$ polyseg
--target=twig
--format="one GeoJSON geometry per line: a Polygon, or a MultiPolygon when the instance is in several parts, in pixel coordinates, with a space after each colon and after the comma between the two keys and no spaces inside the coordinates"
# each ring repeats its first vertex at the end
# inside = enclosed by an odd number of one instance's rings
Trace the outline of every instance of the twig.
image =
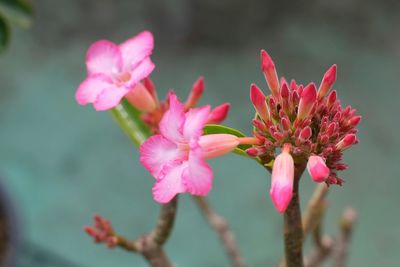
{"type": "Polygon", "coordinates": [[[152,267],[173,267],[173,265],[168,257],[163,250],[163,246],[169,237],[173,227],[175,219],[177,207],[177,196],[172,201],[167,204],[162,206],[157,225],[155,227],[150,233],[142,236],[135,240],[129,240],[115,233],[109,221],[97,215],[95,217],[95,225],[92,227],[86,227],[85,229],[88,234],[94,238],[95,242],[100,243],[106,243],[111,248],[118,246],[119,247],[132,252],[140,254],[147,260],[152,267]]]}
{"type": "Polygon", "coordinates": [[[315,247],[311,253],[305,260],[305,266],[308,267],[317,267],[321,265],[324,261],[330,254],[333,248],[334,244],[334,240],[328,236],[324,236],[320,241],[320,245],[315,247]]]}
{"type": "Polygon", "coordinates": [[[303,225],[304,237],[306,237],[308,233],[310,233],[319,223],[321,219],[322,212],[324,208],[323,205],[323,201],[328,191],[328,186],[324,183],[318,185],[315,189],[313,194],[309,201],[302,220],[303,225]]]}
{"type": "MultiPolygon", "coordinates": [[[[308,203],[307,207],[305,211],[302,219],[303,231],[303,239],[318,225],[322,216],[323,207],[322,204],[325,197],[328,191],[327,185],[323,183],[318,185],[315,189],[308,203]]],[[[284,257],[282,258],[279,264],[279,267],[284,267],[286,266],[284,257]]]]}
{"type": "Polygon", "coordinates": [[[284,214],[284,233],[285,255],[285,266],[290,267],[302,267],[303,265],[302,247],[303,239],[303,231],[300,208],[299,193],[299,181],[302,174],[304,170],[305,166],[299,166],[295,168],[295,174],[293,188],[293,196],[289,205],[286,210],[284,214]]]}
{"type": "Polygon", "coordinates": [[[228,224],[225,219],[216,213],[209,204],[204,197],[193,197],[196,203],[202,212],[202,213],[207,220],[210,225],[218,235],[221,242],[226,251],[232,266],[235,267],[244,267],[246,266],[241,256],[233,234],[230,229],[228,224]]]}
{"type": "Polygon", "coordinates": [[[333,267],[345,267],[348,253],[348,249],[353,229],[353,227],[356,222],[357,218],[357,214],[355,210],[351,208],[347,208],[344,212],[341,219],[339,223],[341,231],[338,238],[333,250],[333,267]]]}

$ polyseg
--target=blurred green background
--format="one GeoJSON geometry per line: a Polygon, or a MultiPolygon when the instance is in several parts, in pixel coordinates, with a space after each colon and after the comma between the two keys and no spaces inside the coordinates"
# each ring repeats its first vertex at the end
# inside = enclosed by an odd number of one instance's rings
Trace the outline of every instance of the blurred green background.
{"type": "MultiPolygon", "coordinates": [[[[0,55],[0,174],[16,205],[22,224],[24,244],[41,250],[42,263],[30,266],[44,266],[44,258],[49,257],[48,266],[65,266],[51,261],[62,261],[68,266],[106,267],[115,266],[147,266],[140,257],[118,249],[110,251],[103,246],[95,246],[82,230],[83,226],[91,223],[91,217],[96,211],[110,219],[119,232],[134,237],[152,229],[160,207],[150,198],[153,179],[138,161],[139,153],[106,112],[94,112],[91,106],[81,107],[75,102],[74,95],[77,86],[86,77],[84,60],[87,47],[96,40],[105,38],[119,43],[145,29],[153,30],[156,43],[153,59],[157,66],[152,76],[162,97],[171,87],[184,99],[196,78],[204,74],[206,81],[206,91],[201,103],[216,105],[226,101],[232,103],[230,115],[225,124],[250,134],[253,109],[248,98],[249,83],[255,82],[267,92],[267,87],[260,70],[259,51],[264,47],[275,60],[279,75],[305,83],[312,81],[319,83],[325,71],[334,63],[338,64],[338,80],[335,86],[343,103],[354,106],[364,118],[359,128],[360,144],[347,152],[345,158],[351,169],[341,174],[346,180],[344,187],[332,187],[329,197],[330,208],[326,220],[326,232],[337,233],[337,220],[345,206],[353,206],[359,211],[359,219],[350,251],[349,266],[400,266],[399,165],[399,120],[397,115],[400,96],[399,80],[400,74],[400,5],[398,1],[294,1],[184,0],[162,1],[150,0],[124,1],[102,0],[38,0],[33,2],[35,14],[33,26],[28,30],[12,28],[11,46],[0,55]]],[[[270,185],[270,176],[254,162],[235,155],[229,155],[211,161],[215,175],[214,186],[209,198],[216,210],[229,220],[243,254],[249,266],[274,266],[282,254],[281,217],[275,211],[267,193],[270,185]]],[[[204,221],[196,207],[188,196],[182,196],[175,229],[166,249],[177,266],[205,267],[228,266],[228,262],[216,236],[204,221]]],[[[303,208],[314,186],[306,174],[301,183],[303,208]]],[[[28,254],[21,252],[19,266],[28,266],[28,254]]]]}

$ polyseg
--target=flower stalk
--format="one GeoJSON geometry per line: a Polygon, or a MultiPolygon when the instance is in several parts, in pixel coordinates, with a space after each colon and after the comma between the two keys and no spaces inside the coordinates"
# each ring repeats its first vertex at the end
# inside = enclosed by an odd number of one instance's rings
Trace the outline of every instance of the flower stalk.
{"type": "Polygon", "coordinates": [[[302,251],[303,235],[303,231],[301,215],[300,207],[299,194],[299,184],[300,178],[306,166],[296,166],[295,170],[293,186],[293,195],[291,200],[284,214],[284,235],[285,257],[286,267],[303,267],[303,256],[302,251]]]}

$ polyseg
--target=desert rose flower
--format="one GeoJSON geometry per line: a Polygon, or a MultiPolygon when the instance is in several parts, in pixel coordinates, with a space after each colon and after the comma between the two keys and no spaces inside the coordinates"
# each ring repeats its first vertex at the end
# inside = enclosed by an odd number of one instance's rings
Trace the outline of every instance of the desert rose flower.
{"type": "Polygon", "coordinates": [[[84,105],[92,103],[95,109],[99,111],[111,109],[118,105],[122,98],[127,94],[134,89],[137,84],[151,73],[155,67],[150,58],[153,48],[153,36],[149,31],[145,31],[119,45],[107,40],[100,40],[91,45],[87,52],[86,59],[87,73],[87,77],[79,86],[76,93],[76,99],[79,104],[84,105]]]}
{"type": "Polygon", "coordinates": [[[208,194],[211,189],[213,176],[212,170],[205,160],[208,158],[216,157],[232,151],[240,142],[239,138],[235,136],[227,134],[217,134],[202,136],[203,128],[210,115],[210,106],[189,109],[186,113],[184,105],[177,99],[175,94],[171,92],[169,95],[169,108],[160,121],[159,128],[160,134],[154,135],[144,142],[140,148],[140,161],[151,174],[156,178],[156,182],[153,188],[153,198],[160,203],[167,203],[173,199],[178,193],[188,193],[198,196],[204,196],[208,194]]]}

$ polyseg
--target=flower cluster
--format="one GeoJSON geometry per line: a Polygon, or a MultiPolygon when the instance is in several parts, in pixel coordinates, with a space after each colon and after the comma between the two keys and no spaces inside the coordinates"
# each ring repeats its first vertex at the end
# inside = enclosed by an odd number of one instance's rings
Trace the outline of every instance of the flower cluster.
{"type": "MultiPolygon", "coordinates": [[[[159,134],[159,124],[164,114],[169,108],[169,99],[162,101],[159,100],[155,86],[153,82],[149,78],[145,78],[142,83],[139,83],[134,89],[125,96],[130,103],[141,112],[142,121],[147,125],[153,134],[159,134]]],[[[186,112],[191,108],[196,106],[204,91],[204,78],[200,77],[193,85],[190,93],[183,107],[184,111],[186,112]]],[[[212,109],[206,122],[208,124],[219,124],[227,117],[230,107],[229,103],[224,103],[212,109]]]]}
{"type": "Polygon", "coordinates": [[[348,167],[341,162],[343,151],[358,142],[356,135],[357,131],[356,127],[361,120],[361,116],[356,115],[356,110],[348,106],[343,109],[335,90],[330,91],[336,79],[336,65],[334,65],[326,72],[318,89],[314,83],[304,86],[293,80],[289,83],[282,77],[279,81],[274,63],[266,51],[261,50],[262,69],[271,92],[270,96],[265,96],[261,89],[252,83],[250,90],[250,98],[257,112],[257,116],[253,121],[255,135],[262,144],[251,147],[246,152],[251,156],[259,156],[266,164],[275,158],[272,174],[272,184],[270,193],[278,211],[283,212],[289,203],[292,196],[291,190],[293,182],[293,170],[296,164],[300,165],[308,161],[307,167],[310,174],[315,182],[325,182],[329,184],[342,184],[343,180],[337,176],[337,171],[344,170],[348,167]],[[275,154],[278,148],[282,148],[282,154],[276,157],[275,154]]]}

